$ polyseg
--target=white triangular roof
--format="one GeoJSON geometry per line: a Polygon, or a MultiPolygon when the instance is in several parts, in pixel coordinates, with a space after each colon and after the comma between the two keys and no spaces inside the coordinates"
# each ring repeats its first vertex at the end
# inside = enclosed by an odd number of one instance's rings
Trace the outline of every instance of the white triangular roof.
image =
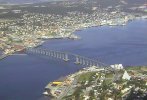
{"type": "Polygon", "coordinates": [[[130,77],[126,70],[125,69],[125,71],[123,75],[122,79],[130,80],[131,76],[130,77]]]}

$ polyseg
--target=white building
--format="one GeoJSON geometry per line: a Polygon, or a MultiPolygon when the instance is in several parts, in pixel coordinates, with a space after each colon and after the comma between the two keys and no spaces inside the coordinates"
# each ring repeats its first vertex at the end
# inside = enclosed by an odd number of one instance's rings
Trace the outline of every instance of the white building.
{"type": "Polygon", "coordinates": [[[125,69],[124,75],[123,73],[122,79],[129,80],[130,80],[131,76],[130,77],[126,70],[125,69]]]}
{"type": "Polygon", "coordinates": [[[116,64],[114,65],[110,65],[111,67],[118,70],[123,69],[123,65],[121,64],[116,64]]]}

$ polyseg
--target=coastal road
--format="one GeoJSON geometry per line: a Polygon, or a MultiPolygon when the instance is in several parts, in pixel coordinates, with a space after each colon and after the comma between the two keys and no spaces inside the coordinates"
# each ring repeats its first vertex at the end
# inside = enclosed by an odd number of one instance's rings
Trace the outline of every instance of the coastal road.
{"type": "Polygon", "coordinates": [[[57,99],[60,100],[67,95],[69,91],[73,88],[74,88],[74,84],[77,84],[77,81],[80,75],[76,76],[71,84],[72,85],[67,86],[61,94],[57,99]]]}

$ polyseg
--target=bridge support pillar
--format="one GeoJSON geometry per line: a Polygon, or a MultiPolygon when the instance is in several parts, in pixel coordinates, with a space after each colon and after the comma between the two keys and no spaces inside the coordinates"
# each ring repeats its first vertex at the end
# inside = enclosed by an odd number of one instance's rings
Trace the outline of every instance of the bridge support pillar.
{"type": "Polygon", "coordinates": [[[52,51],[51,52],[51,57],[54,57],[54,55],[52,51]]]}
{"type": "Polygon", "coordinates": [[[80,64],[79,58],[80,57],[76,56],[76,60],[75,64],[80,64]]]}
{"type": "Polygon", "coordinates": [[[68,54],[64,54],[64,56],[63,60],[65,61],[69,61],[68,56],[68,54]]]}
{"type": "Polygon", "coordinates": [[[62,53],[58,53],[58,57],[56,58],[61,59],[62,59],[62,53]]]}
{"type": "MultiPolygon", "coordinates": [[[[29,52],[33,54],[37,54],[49,56],[54,58],[61,59],[65,61],[69,61],[69,59],[68,55],[69,57],[68,53],[56,51],[51,50],[47,50],[43,49],[45,50],[39,49],[37,49],[27,48],[26,51],[28,54],[29,52]]],[[[75,57],[75,64],[79,64],[90,67],[93,66],[98,66],[96,67],[101,68],[107,67],[109,66],[102,64],[104,63],[97,62],[99,61],[93,60],[88,58],[73,54],[70,54],[75,57]]]]}
{"type": "Polygon", "coordinates": [[[86,65],[88,66],[89,65],[89,61],[87,59],[86,61],[86,65]]]}
{"type": "Polygon", "coordinates": [[[56,58],[59,58],[59,53],[57,52],[56,54],[56,58]]]}
{"type": "Polygon", "coordinates": [[[86,63],[85,59],[83,59],[82,64],[85,65],[86,63]]]}

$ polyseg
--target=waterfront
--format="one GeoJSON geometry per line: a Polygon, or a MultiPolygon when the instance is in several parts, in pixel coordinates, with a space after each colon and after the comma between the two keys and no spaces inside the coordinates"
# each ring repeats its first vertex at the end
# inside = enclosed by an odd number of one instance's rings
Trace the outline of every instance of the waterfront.
{"type": "MultiPolygon", "coordinates": [[[[43,46],[41,46],[41,48],[45,48],[70,52],[82,55],[88,57],[98,59],[103,62],[109,64],[121,63],[124,65],[147,65],[146,58],[147,60],[147,52],[146,54],[147,48],[147,21],[143,20],[141,21],[136,21],[130,22],[127,26],[107,27],[109,26],[98,27],[94,27],[80,31],[74,32],[82,38],[79,40],[49,40],[45,42],[43,46]]],[[[51,60],[47,58],[42,57],[30,56],[11,56],[1,61],[0,62],[0,95],[1,99],[6,100],[27,100],[34,100],[39,99],[42,95],[43,90],[47,83],[54,80],[73,72],[74,72],[81,68],[70,63],[65,63],[61,61],[57,60],[51,60]]]]}

